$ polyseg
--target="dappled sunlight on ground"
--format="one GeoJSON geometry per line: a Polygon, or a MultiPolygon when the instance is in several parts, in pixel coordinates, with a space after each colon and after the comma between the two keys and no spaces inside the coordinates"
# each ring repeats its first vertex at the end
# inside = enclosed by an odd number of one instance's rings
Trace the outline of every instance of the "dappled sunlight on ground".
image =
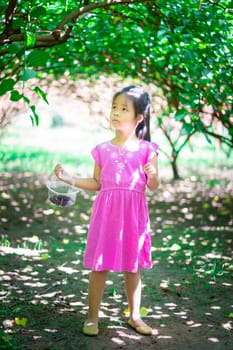
{"type": "Polygon", "coordinates": [[[47,200],[46,177],[37,177],[30,172],[22,174],[2,173],[0,183],[0,279],[1,283],[0,296],[1,305],[0,316],[0,334],[4,334],[4,340],[10,349],[38,350],[109,349],[194,349],[231,349],[233,308],[232,289],[233,253],[232,232],[232,187],[229,178],[220,176],[217,183],[205,176],[200,183],[197,179],[186,179],[173,183],[163,183],[156,193],[148,192],[152,231],[152,243],[153,270],[142,271],[143,281],[142,305],[146,310],[146,321],[154,329],[152,337],[144,337],[136,333],[127,326],[127,317],[124,311],[127,307],[124,291],[123,275],[110,273],[107,282],[100,314],[100,335],[96,339],[85,337],[81,332],[87,309],[87,293],[89,272],[82,267],[82,261],[94,193],[80,192],[75,205],[69,208],[61,208],[50,205],[47,200]]]}

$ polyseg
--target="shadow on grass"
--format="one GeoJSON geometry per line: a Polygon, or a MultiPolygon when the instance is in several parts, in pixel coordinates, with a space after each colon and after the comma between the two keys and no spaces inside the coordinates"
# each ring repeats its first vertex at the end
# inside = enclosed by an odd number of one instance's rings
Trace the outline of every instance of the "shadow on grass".
{"type": "Polygon", "coordinates": [[[229,185],[230,179],[215,182],[207,177],[200,182],[194,181],[181,181],[171,184],[163,184],[157,193],[148,193],[153,245],[152,254],[154,266],[152,270],[142,272],[143,287],[142,304],[146,309],[146,321],[155,329],[152,337],[143,337],[128,328],[124,311],[127,307],[122,274],[109,273],[100,314],[100,335],[96,338],[85,337],[81,331],[87,310],[88,271],[82,269],[82,261],[94,193],[80,192],[75,207],[65,208],[52,207],[47,201],[47,192],[44,178],[37,179],[32,173],[17,174],[4,173],[1,178],[0,189],[1,193],[0,200],[1,217],[0,228],[1,239],[0,254],[1,305],[0,310],[0,349],[24,350],[123,349],[222,349],[230,350],[232,345],[232,272],[233,268],[232,255],[232,190],[229,185]]]}

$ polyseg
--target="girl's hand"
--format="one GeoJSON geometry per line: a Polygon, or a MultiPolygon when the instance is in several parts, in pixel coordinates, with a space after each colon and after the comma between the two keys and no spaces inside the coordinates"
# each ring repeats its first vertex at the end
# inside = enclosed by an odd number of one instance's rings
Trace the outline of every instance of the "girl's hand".
{"type": "Polygon", "coordinates": [[[57,178],[62,181],[66,182],[70,182],[71,181],[72,183],[72,176],[64,170],[64,168],[60,165],[62,164],[57,164],[54,169],[54,172],[57,178]]]}
{"type": "Polygon", "coordinates": [[[62,174],[64,170],[62,166],[60,165],[62,164],[57,164],[54,168],[54,172],[57,178],[61,180],[62,180],[62,174]]]}
{"type": "Polygon", "coordinates": [[[152,163],[148,162],[144,167],[144,171],[149,179],[150,178],[157,176],[157,171],[155,167],[152,163]]]}

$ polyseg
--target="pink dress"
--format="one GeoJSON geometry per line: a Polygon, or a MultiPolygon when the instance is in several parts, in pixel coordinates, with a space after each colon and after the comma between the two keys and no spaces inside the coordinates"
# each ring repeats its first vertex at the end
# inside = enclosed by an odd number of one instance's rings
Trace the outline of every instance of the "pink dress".
{"type": "Polygon", "coordinates": [[[134,148],[121,150],[118,146],[114,145],[110,142],[105,142],[98,145],[92,150],[92,155],[97,165],[101,167],[101,189],[95,200],[91,217],[84,259],[84,267],[96,271],[110,270],[117,272],[127,271],[136,273],[140,268],[151,268],[152,264],[151,259],[151,248],[150,225],[147,202],[145,194],[146,184],[147,179],[143,169],[144,165],[154,157],[157,153],[158,145],[141,139],[134,148]]]}

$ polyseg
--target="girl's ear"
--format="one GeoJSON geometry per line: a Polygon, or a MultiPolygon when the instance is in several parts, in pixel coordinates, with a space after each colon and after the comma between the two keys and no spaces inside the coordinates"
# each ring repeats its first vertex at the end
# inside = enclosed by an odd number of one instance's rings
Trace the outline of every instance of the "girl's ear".
{"type": "Polygon", "coordinates": [[[138,114],[136,119],[138,123],[141,123],[144,119],[144,118],[143,114],[138,114]]]}

